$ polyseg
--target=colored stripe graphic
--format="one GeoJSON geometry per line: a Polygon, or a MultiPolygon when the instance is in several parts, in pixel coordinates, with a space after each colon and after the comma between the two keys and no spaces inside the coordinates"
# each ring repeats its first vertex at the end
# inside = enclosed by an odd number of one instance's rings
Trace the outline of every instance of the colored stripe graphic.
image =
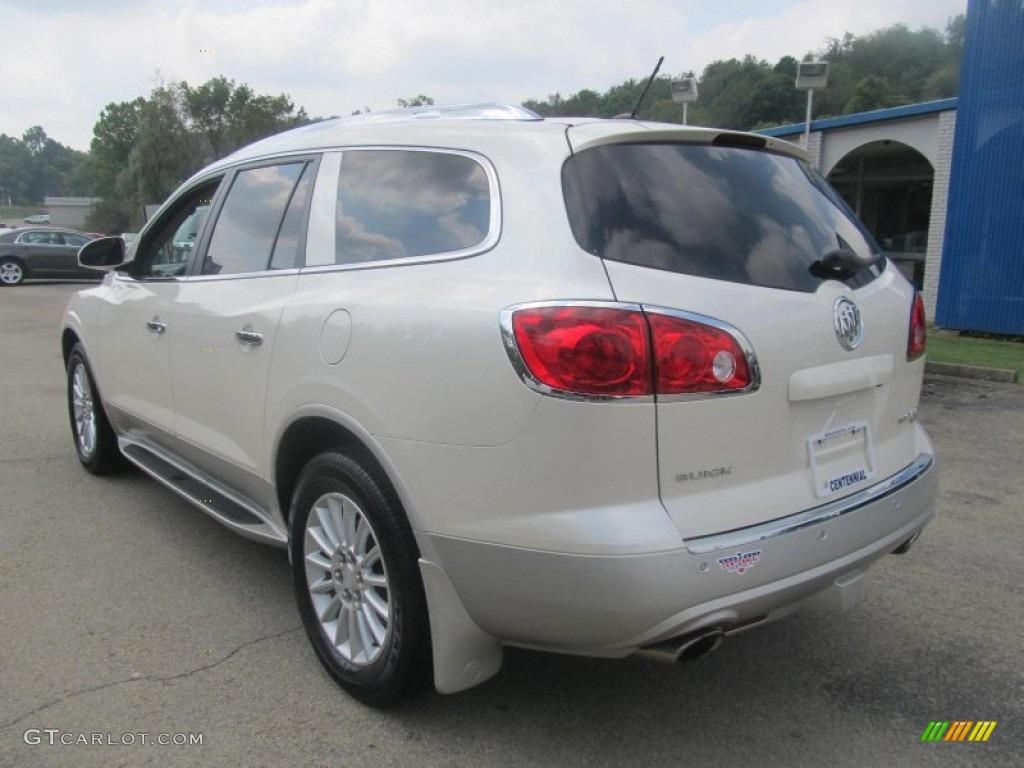
{"type": "Polygon", "coordinates": [[[997,723],[996,721],[979,721],[969,738],[970,741],[978,741],[980,742],[987,741],[994,729],[997,723]]]}
{"type": "Polygon", "coordinates": [[[930,721],[920,738],[921,742],[936,742],[940,741],[953,742],[969,741],[974,742],[988,741],[998,721],[930,721]]]}
{"type": "Polygon", "coordinates": [[[944,740],[947,741],[961,741],[965,738],[968,728],[974,723],[970,721],[954,721],[944,740]]]}

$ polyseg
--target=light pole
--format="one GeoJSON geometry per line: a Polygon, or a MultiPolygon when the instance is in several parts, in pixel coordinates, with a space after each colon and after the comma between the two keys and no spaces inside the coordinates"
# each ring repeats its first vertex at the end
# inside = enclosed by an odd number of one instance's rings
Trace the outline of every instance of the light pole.
{"type": "Polygon", "coordinates": [[[795,83],[795,88],[807,90],[807,102],[804,135],[804,149],[809,151],[810,124],[812,116],[813,100],[813,93],[815,89],[823,88],[827,85],[828,63],[821,61],[806,61],[799,63],[795,83]]]}
{"type": "Polygon", "coordinates": [[[671,87],[672,98],[674,102],[681,102],[683,105],[683,112],[682,125],[688,125],[688,104],[697,100],[698,94],[698,87],[696,78],[691,77],[673,81],[672,80],[671,87]]]}

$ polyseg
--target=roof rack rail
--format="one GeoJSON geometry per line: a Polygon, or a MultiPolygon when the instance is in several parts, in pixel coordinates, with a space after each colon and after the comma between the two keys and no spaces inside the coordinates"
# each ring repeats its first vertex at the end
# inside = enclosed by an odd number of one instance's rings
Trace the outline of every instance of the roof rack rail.
{"type": "Polygon", "coordinates": [[[338,119],[342,123],[387,122],[403,122],[409,120],[429,120],[433,119],[452,120],[503,120],[536,121],[543,120],[542,116],[524,107],[497,103],[471,103],[450,105],[426,105],[373,112],[338,119]]]}

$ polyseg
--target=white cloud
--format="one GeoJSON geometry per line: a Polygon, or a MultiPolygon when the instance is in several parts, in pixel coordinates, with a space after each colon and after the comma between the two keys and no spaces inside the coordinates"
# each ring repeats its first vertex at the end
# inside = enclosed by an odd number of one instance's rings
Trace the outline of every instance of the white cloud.
{"type": "Polygon", "coordinates": [[[644,78],[662,53],[666,56],[663,72],[701,71],[711,60],[751,54],[771,61],[820,48],[826,37],[866,33],[896,22],[942,28],[949,17],[965,10],[966,0],[764,0],[719,8],[702,0],[524,0],[503,4],[475,0],[192,0],[184,3],[156,0],[137,4],[102,2],[39,4],[16,0],[3,13],[4,43],[7,65],[0,112],[0,132],[18,136],[31,125],[41,124],[53,139],[87,150],[94,122],[106,103],[148,95],[158,70],[165,80],[184,79],[195,85],[219,74],[247,84],[260,93],[287,93],[312,115],[347,114],[366,105],[376,110],[395,106],[395,99],[425,93],[442,103],[543,98],[556,91],[566,95],[585,87],[603,90],[631,77],[644,78]]]}

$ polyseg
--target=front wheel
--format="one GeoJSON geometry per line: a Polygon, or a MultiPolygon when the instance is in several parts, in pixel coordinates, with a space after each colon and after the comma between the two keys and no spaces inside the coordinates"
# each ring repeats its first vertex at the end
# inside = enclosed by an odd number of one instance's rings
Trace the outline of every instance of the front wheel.
{"type": "Polygon", "coordinates": [[[21,284],[25,277],[24,267],[17,259],[6,257],[0,260],[0,285],[9,286],[13,286],[21,284]]]}
{"type": "Polygon", "coordinates": [[[302,471],[292,502],[290,520],[290,545],[295,595],[305,630],[322,664],[338,684],[365,703],[380,706],[392,704],[421,685],[430,671],[431,655],[428,618],[415,541],[401,505],[384,482],[346,454],[328,452],[316,456],[302,471]]]}
{"type": "Polygon", "coordinates": [[[77,455],[83,466],[90,472],[98,475],[107,474],[123,467],[124,460],[119,450],[116,436],[108,421],[97,393],[94,381],[80,344],[75,344],[69,356],[67,366],[67,388],[68,408],[71,428],[77,455]]]}

